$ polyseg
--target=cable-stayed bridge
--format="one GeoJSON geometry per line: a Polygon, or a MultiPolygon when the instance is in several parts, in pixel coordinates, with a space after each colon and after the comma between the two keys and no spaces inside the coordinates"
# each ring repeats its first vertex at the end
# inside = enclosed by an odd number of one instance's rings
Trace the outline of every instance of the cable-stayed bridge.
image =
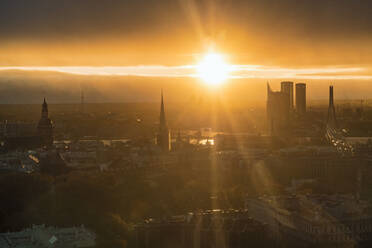
{"type": "Polygon", "coordinates": [[[350,156],[354,155],[355,150],[353,146],[347,142],[344,136],[342,131],[338,128],[338,124],[335,111],[333,95],[333,86],[330,86],[329,97],[329,101],[328,116],[327,120],[325,136],[329,143],[335,147],[339,153],[340,153],[345,156],[350,156]]]}

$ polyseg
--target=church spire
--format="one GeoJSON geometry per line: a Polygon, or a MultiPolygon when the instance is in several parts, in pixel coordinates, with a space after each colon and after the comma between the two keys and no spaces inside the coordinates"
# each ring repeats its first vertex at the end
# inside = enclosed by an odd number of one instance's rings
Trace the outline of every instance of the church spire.
{"type": "Polygon", "coordinates": [[[163,90],[161,90],[161,103],[160,118],[160,129],[162,129],[166,127],[166,123],[165,112],[164,105],[163,90]]]}
{"type": "Polygon", "coordinates": [[[45,96],[43,102],[42,106],[42,110],[41,117],[44,118],[48,118],[48,107],[45,96]]]}
{"type": "Polygon", "coordinates": [[[167,126],[165,114],[164,101],[163,94],[163,90],[161,90],[161,101],[160,112],[159,127],[159,131],[157,137],[157,143],[161,148],[164,151],[169,151],[170,149],[170,134],[167,126]]]}
{"type": "Polygon", "coordinates": [[[40,119],[37,127],[40,138],[40,143],[43,146],[51,146],[53,143],[53,124],[49,117],[48,110],[48,106],[45,97],[44,98],[42,106],[41,117],[40,119]]]}

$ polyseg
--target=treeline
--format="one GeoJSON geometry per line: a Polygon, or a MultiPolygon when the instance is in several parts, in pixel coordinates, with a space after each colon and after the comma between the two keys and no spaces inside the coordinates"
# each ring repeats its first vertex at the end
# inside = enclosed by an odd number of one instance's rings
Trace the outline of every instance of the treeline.
{"type": "Polygon", "coordinates": [[[133,229],[135,223],[150,217],[161,218],[171,215],[182,214],[200,209],[210,209],[219,208],[223,209],[244,207],[245,196],[262,194],[281,191],[280,187],[273,182],[269,175],[261,174],[250,175],[249,171],[243,168],[228,172],[219,170],[210,165],[206,165],[197,169],[183,168],[139,170],[128,172],[119,171],[102,173],[95,171],[73,171],[68,174],[52,177],[42,174],[19,174],[13,173],[0,175],[0,196],[2,200],[0,207],[0,231],[15,231],[36,224],[42,224],[58,226],[70,226],[83,224],[97,233],[97,247],[132,247],[135,240],[133,229]]]}

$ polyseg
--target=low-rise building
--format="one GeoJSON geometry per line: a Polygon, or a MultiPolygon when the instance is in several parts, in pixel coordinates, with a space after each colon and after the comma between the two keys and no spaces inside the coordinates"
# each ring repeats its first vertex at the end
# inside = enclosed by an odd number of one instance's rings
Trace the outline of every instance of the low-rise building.
{"type": "Polygon", "coordinates": [[[372,241],[372,219],[371,204],[365,201],[357,200],[353,195],[295,195],[291,196],[267,196],[251,199],[247,199],[246,206],[249,212],[254,219],[263,223],[267,223],[272,233],[276,236],[279,241],[283,240],[293,242],[299,247],[305,246],[310,244],[319,246],[324,245],[329,246],[334,245],[338,246],[355,247],[360,244],[372,241]]]}
{"type": "Polygon", "coordinates": [[[63,248],[73,248],[94,247],[96,237],[94,233],[88,230],[84,226],[67,228],[47,227],[44,225],[34,225],[30,228],[27,228],[23,230],[18,232],[0,233],[0,248],[42,248],[46,247],[63,248]]]}
{"type": "Polygon", "coordinates": [[[38,169],[38,162],[34,160],[34,156],[29,152],[25,152],[13,151],[15,152],[10,152],[3,154],[0,155],[0,170],[11,171],[16,171],[20,172],[29,173],[33,172],[38,169]]]}

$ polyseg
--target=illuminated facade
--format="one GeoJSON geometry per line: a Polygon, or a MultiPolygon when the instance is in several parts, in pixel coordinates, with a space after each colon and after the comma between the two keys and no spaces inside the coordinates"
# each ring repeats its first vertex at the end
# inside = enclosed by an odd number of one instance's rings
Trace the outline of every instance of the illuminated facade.
{"type": "Polygon", "coordinates": [[[291,237],[292,241],[299,244],[333,245],[345,247],[356,247],[360,243],[371,242],[372,236],[372,217],[369,211],[370,205],[368,202],[355,199],[353,195],[296,195],[292,196],[266,196],[255,199],[247,199],[246,206],[252,217],[257,220],[268,224],[273,234],[277,235],[278,240],[291,237]]]}

